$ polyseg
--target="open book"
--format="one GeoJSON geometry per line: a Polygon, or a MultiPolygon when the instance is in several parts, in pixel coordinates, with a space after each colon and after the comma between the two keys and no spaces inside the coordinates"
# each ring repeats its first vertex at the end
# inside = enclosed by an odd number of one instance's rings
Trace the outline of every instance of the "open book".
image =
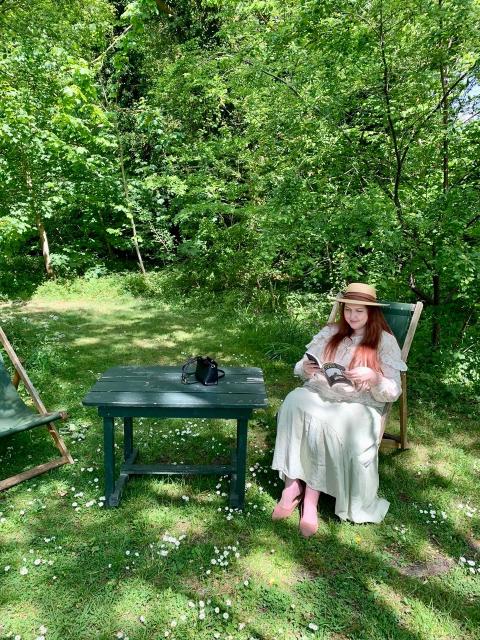
{"type": "Polygon", "coordinates": [[[328,362],[322,365],[316,356],[310,352],[306,352],[306,355],[309,360],[317,364],[324,374],[330,387],[331,386],[337,383],[347,384],[353,387],[353,383],[349,379],[344,376],[345,367],[337,363],[328,362]]]}

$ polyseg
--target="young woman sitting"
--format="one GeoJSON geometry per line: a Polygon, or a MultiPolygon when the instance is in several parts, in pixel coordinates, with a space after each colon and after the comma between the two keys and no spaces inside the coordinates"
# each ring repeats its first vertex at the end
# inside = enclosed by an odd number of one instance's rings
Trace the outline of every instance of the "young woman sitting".
{"type": "Polygon", "coordinates": [[[317,505],[321,491],[336,498],[335,513],[341,519],[358,523],[382,521],[389,507],[387,500],[377,497],[378,483],[378,449],[381,438],[381,419],[384,403],[396,400],[401,394],[400,372],[406,370],[397,342],[386,322],[372,286],[361,283],[352,283],[338,299],[340,303],[340,320],[324,327],[307,346],[308,352],[316,356],[320,363],[334,362],[346,368],[343,374],[346,379],[330,385],[322,369],[305,355],[295,366],[294,373],[306,382],[286,396],[278,414],[277,434],[272,468],[278,471],[286,485],[272,515],[273,520],[287,518],[299,505],[300,511],[300,532],[307,538],[318,530],[317,505]]]}

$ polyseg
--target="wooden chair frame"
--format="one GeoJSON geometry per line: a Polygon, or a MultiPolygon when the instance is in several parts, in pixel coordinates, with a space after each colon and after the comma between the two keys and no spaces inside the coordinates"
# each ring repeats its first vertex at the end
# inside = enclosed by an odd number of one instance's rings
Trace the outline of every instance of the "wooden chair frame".
{"type": "MultiPolygon", "coordinates": [[[[64,464],[73,464],[73,459],[60,435],[54,425],[50,422],[45,425],[39,425],[47,428],[56,446],[62,455],[58,458],[42,464],[0,481],[0,491],[5,490],[23,481],[34,477],[64,464]]],[[[32,383],[2,328],[0,326],[0,341],[11,361],[14,368],[14,373],[12,381],[13,386],[17,389],[21,380],[32,399],[33,403],[37,410],[42,415],[48,415],[49,413],[45,407],[38,393],[32,383]]],[[[69,416],[66,412],[61,412],[63,421],[69,416]]]]}
{"type": "MultiPolygon", "coordinates": [[[[402,392],[399,399],[400,405],[399,411],[400,417],[400,436],[384,432],[392,407],[393,403],[386,403],[382,419],[382,438],[386,440],[393,440],[403,450],[408,448],[407,431],[408,412],[407,405],[407,372],[401,372],[401,382],[402,392]]],[[[423,302],[417,302],[414,306],[408,329],[401,351],[402,360],[406,363],[421,313],[423,309],[423,302]]],[[[330,323],[335,322],[340,306],[340,302],[334,302],[328,321],[330,323]]]]}

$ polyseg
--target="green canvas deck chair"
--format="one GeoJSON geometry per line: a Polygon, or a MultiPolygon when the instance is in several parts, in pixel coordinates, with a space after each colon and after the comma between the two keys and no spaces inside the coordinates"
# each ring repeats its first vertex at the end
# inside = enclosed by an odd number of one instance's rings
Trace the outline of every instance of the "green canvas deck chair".
{"type": "Polygon", "coordinates": [[[58,458],[0,481],[0,491],[7,489],[25,480],[67,463],[73,463],[73,460],[57,430],[52,423],[59,419],[66,419],[67,415],[65,412],[48,412],[45,407],[3,330],[0,327],[0,340],[14,367],[14,375],[12,381],[0,353],[0,437],[7,436],[39,426],[46,426],[57,447],[62,455],[58,458]],[[19,395],[17,389],[20,379],[30,395],[37,412],[25,404],[19,395]]]}
{"type": "MultiPolygon", "coordinates": [[[[378,301],[390,306],[382,308],[385,318],[397,340],[400,347],[403,361],[406,362],[420,316],[424,305],[421,301],[414,304],[393,302],[382,300],[378,301]]],[[[384,432],[392,407],[392,403],[386,404],[382,418],[382,425],[383,439],[395,441],[402,450],[408,448],[407,437],[407,372],[401,372],[401,377],[402,393],[399,400],[400,404],[400,435],[395,435],[384,432]]],[[[335,301],[328,322],[330,323],[335,322],[339,309],[339,303],[335,301]]]]}

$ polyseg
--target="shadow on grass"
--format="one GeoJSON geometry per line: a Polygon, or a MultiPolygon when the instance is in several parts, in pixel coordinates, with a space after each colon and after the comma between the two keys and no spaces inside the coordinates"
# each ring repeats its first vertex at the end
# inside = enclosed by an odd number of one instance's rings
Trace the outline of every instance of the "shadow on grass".
{"type": "MultiPolygon", "coordinates": [[[[74,487],[86,495],[98,494],[88,472],[79,472],[79,466],[92,467],[102,482],[101,425],[95,411],[82,408],[81,400],[103,369],[122,364],[177,364],[198,352],[213,354],[222,364],[262,366],[274,402],[268,412],[259,412],[250,429],[251,441],[266,445],[255,461],[270,467],[276,404],[295,383],[285,381],[287,366],[266,360],[261,346],[242,341],[241,326],[221,326],[218,318],[199,312],[158,309],[149,304],[135,303],[135,307],[99,313],[95,308],[29,313],[30,323],[14,319],[5,327],[18,351],[27,356],[26,364],[49,409],[61,402],[86,440],[68,444],[79,463],[72,467],[64,467],[0,496],[0,510],[16,513],[22,504],[39,495],[48,508],[32,507],[29,521],[20,521],[22,550],[37,546],[55,534],[54,566],[41,565],[42,578],[35,590],[25,590],[17,577],[5,581],[0,598],[1,606],[10,611],[26,602],[33,618],[52,628],[52,638],[110,638],[120,628],[127,628],[131,638],[154,638],[186,609],[186,601],[208,596],[212,599],[206,623],[190,619],[178,623],[177,638],[203,637],[206,628],[233,633],[243,617],[237,610],[228,622],[217,621],[211,609],[216,605],[226,610],[220,594],[231,595],[248,606],[245,636],[266,640],[282,636],[274,631],[281,627],[292,632],[284,638],[298,638],[311,621],[333,637],[423,640],[428,632],[412,629],[411,611],[429,610],[435,619],[446,619],[472,635],[480,623],[480,615],[475,602],[467,603],[461,587],[441,576],[427,580],[402,575],[398,565],[415,559],[416,548],[399,549],[389,536],[392,521],[402,521],[413,538],[423,540],[439,553],[456,559],[466,547],[466,538],[448,520],[433,531],[420,521],[414,505],[433,503],[432,495],[452,489],[453,481],[432,471],[419,477],[409,465],[411,452],[381,458],[382,493],[392,502],[390,512],[382,526],[340,524],[333,514],[333,500],[323,500],[319,509],[324,523],[318,536],[306,542],[299,537],[295,518],[274,525],[269,518],[275,495],[268,489],[254,499],[264,511],[247,508],[248,515],[236,515],[228,522],[224,513],[225,498],[214,498],[215,478],[196,478],[158,482],[142,478],[129,482],[120,509],[73,511],[74,487]],[[286,565],[298,572],[287,589],[267,580],[271,546],[279,550],[286,565]],[[233,561],[224,569],[210,563],[216,547],[235,546],[237,540],[244,564],[233,561]],[[159,555],[164,533],[188,538],[177,546],[167,542],[168,556],[159,555]],[[360,539],[370,535],[374,544],[367,547],[354,541],[353,531],[360,539]],[[259,554],[266,568],[248,565],[248,559],[259,554]],[[182,491],[191,496],[187,505],[179,495],[182,491]],[[251,581],[248,587],[242,587],[245,576],[251,581]]],[[[191,456],[188,461],[222,459],[235,428],[208,421],[195,441],[175,448],[168,436],[175,428],[174,420],[166,422],[167,438],[160,438],[166,432],[146,422],[138,431],[146,455],[156,455],[159,444],[165,456],[191,456]]],[[[0,441],[2,473],[23,465],[29,455],[41,462],[50,446],[41,429],[0,441]]],[[[19,541],[13,531],[3,536],[1,556],[16,557],[19,541]]],[[[468,483],[459,477],[457,491],[467,491],[468,483]]],[[[465,425],[465,437],[470,437],[471,425],[465,425]]]]}

